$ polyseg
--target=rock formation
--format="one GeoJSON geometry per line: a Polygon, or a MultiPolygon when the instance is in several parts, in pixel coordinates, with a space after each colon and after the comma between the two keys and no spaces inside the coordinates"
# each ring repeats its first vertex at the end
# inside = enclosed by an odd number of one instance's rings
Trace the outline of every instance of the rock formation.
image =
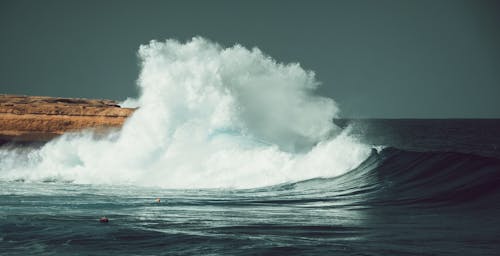
{"type": "Polygon", "coordinates": [[[40,142],[47,141],[66,132],[73,132],[88,129],[93,129],[103,133],[111,128],[120,128],[128,117],[136,110],[132,108],[121,108],[115,101],[109,100],[84,99],[68,98],[59,98],[35,96],[4,95],[0,94],[0,144],[7,142],[15,142],[19,143],[32,142],[40,142]]]}

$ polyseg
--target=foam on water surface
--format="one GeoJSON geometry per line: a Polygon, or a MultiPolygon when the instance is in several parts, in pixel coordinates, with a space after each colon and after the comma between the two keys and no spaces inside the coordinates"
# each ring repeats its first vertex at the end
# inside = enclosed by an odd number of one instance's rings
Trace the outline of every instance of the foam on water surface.
{"type": "Polygon", "coordinates": [[[338,108],[332,99],[315,95],[315,91],[320,84],[312,71],[306,71],[298,63],[284,64],[277,62],[256,48],[248,49],[240,45],[226,48],[200,37],[196,37],[185,43],[169,39],[164,42],[153,41],[140,47],[138,54],[141,62],[141,71],[138,81],[141,96],[137,99],[128,99],[124,104],[139,107],[120,132],[95,140],[90,132],[66,135],[50,142],[41,148],[28,153],[5,149],[1,150],[0,179],[36,181],[51,179],[94,184],[131,184],[145,186],[159,186],[169,188],[207,188],[230,187],[241,188],[258,187],[319,177],[332,177],[353,169],[369,155],[370,149],[333,124],[332,119],[337,117],[338,108]]]}

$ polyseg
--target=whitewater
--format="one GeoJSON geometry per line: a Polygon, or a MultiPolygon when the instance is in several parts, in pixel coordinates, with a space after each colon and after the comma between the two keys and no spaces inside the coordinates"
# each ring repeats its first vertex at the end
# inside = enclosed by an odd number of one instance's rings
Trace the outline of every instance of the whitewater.
{"type": "Polygon", "coordinates": [[[121,106],[138,108],[121,129],[103,137],[96,138],[91,131],[63,135],[34,150],[4,148],[0,149],[0,180],[33,182],[42,181],[60,181],[78,184],[103,184],[149,186],[168,188],[254,188],[321,177],[334,177],[353,169],[370,155],[371,147],[360,142],[349,133],[349,129],[342,129],[333,124],[332,120],[338,116],[339,110],[334,100],[317,95],[316,91],[320,84],[312,71],[305,70],[297,63],[281,64],[256,48],[248,49],[238,44],[231,47],[224,47],[201,37],[196,37],[184,43],[176,40],[154,41],[140,47],[138,53],[141,69],[137,83],[140,95],[137,99],[129,98],[121,106]]]}

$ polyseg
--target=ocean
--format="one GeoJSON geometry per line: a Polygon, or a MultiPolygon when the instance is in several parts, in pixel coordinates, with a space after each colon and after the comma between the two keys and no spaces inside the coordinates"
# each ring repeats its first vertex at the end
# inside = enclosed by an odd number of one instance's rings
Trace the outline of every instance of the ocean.
{"type": "Polygon", "coordinates": [[[80,183],[55,179],[35,180],[9,179],[0,171],[0,255],[284,255],[500,255],[500,126],[500,120],[484,120],[364,119],[359,120],[335,120],[339,126],[350,130],[350,136],[358,138],[363,144],[371,145],[371,154],[357,166],[338,176],[322,177],[250,188],[208,188],[172,189],[154,186],[80,183]],[[99,219],[105,215],[109,223],[100,223],[99,219]]]}
{"type": "Polygon", "coordinates": [[[140,46],[138,54],[141,69],[137,83],[140,97],[126,99],[120,106],[138,107],[120,129],[95,136],[91,130],[67,133],[40,146],[6,144],[0,147],[0,254],[7,255],[378,255],[500,255],[500,120],[429,120],[339,119],[340,107],[333,99],[316,93],[321,84],[313,71],[303,69],[299,63],[280,63],[256,48],[248,49],[240,45],[225,47],[201,37],[196,37],[186,42],[169,39],[140,46]]]}

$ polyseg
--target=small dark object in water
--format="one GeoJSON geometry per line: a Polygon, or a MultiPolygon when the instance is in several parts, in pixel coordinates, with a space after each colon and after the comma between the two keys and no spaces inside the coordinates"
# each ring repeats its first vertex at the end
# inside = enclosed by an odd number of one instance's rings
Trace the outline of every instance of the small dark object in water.
{"type": "Polygon", "coordinates": [[[106,217],[102,217],[98,220],[102,223],[106,223],[109,222],[109,219],[106,217]]]}

